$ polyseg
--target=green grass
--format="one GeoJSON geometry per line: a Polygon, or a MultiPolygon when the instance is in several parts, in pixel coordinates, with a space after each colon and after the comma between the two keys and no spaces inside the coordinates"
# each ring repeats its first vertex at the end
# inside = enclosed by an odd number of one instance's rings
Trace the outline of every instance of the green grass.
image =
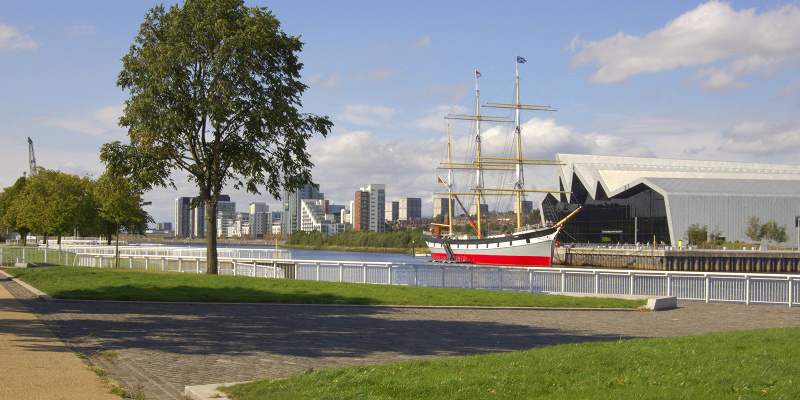
{"type": "Polygon", "coordinates": [[[275,303],[298,304],[410,305],[439,306],[494,306],[604,308],[636,308],[645,304],[645,300],[630,300],[605,298],[575,297],[482,290],[422,288],[402,286],[293,280],[160,272],[124,269],[54,266],[20,269],[9,269],[8,272],[55,298],[66,299],[189,302],[275,303]]]}
{"type": "Polygon", "coordinates": [[[599,399],[800,399],[800,347],[797,343],[800,328],[776,328],[658,339],[647,339],[563,345],[509,353],[331,369],[297,375],[281,380],[265,380],[221,389],[237,400],[277,399],[599,399]]]}

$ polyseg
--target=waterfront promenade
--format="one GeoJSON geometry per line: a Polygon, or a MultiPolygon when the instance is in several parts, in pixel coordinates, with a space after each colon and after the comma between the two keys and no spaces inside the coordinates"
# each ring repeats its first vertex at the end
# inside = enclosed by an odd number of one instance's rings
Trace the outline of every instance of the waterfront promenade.
{"type": "MultiPolygon", "coordinates": [[[[785,326],[800,326],[800,307],[743,305],[722,303],[679,302],[679,309],[659,312],[433,308],[206,304],[41,301],[13,282],[3,279],[1,285],[18,299],[67,345],[82,353],[93,354],[92,362],[103,367],[111,377],[133,392],[138,389],[150,400],[182,398],[184,386],[283,377],[313,369],[518,350],[564,343],[689,335],[711,332],[785,326]],[[98,356],[112,350],[115,357],[98,356]]],[[[53,347],[39,347],[33,341],[28,350],[49,354],[53,347]]],[[[14,375],[4,375],[2,379],[14,379],[14,375]]]]}

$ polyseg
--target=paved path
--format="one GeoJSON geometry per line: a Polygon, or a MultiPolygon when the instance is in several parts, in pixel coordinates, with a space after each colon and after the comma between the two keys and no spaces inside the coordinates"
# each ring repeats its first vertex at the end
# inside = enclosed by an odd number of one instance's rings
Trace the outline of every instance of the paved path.
{"type": "MultiPolygon", "coordinates": [[[[82,400],[86,399],[107,400],[121,400],[118,396],[110,393],[110,388],[101,383],[100,378],[88,369],[86,365],[26,308],[5,289],[5,285],[0,285],[0,399],[29,400],[45,399],[64,400],[82,400]]],[[[5,277],[0,276],[0,280],[6,281],[5,277]]]]}
{"type": "Polygon", "coordinates": [[[713,303],[679,302],[679,309],[658,312],[470,309],[430,308],[183,304],[43,301],[32,299],[29,293],[9,282],[2,282],[67,343],[82,352],[97,354],[113,350],[118,356],[111,358],[93,358],[94,362],[103,366],[113,378],[129,389],[140,387],[149,400],[182,398],[183,386],[282,377],[309,370],[362,364],[518,350],[564,343],[687,335],[711,332],[785,326],[800,326],[800,308],[713,303]]]}

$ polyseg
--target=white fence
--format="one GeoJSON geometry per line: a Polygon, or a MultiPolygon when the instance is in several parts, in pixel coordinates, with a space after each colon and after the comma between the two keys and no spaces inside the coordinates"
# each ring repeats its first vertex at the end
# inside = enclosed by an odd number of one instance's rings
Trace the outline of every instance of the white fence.
{"type": "MultiPolygon", "coordinates": [[[[439,264],[396,264],[390,263],[277,259],[234,259],[219,257],[219,274],[325,281],[398,285],[443,288],[461,288],[539,293],[569,293],[617,296],[623,295],[649,297],[674,296],[681,300],[713,302],[732,302],[748,304],[782,304],[792,306],[800,306],[800,275],[708,273],[598,269],[497,267],[439,264]]],[[[201,273],[205,271],[205,257],[146,257],[124,254],[121,258],[121,267],[181,272],[201,273]]],[[[114,255],[84,255],[77,256],[77,265],[103,267],[113,267],[114,255]]]]}
{"type": "MultiPolygon", "coordinates": [[[[218,272],[223,275],[237,275],[258,277],[397,285],[443,288],[461,288],[539,293],[573,293],[615,296],[626,295],[649,297],[674,296],[681,300],[713,302],[732,302],[748,304],[782,304],[792,306],[800,306],[800,274],[750,274],[563,268],[539,268],[495,267],[428,263],[424,264],[399,264],[375,262],[292,260],[288,251],[257,249],[220,249],[218,272]]],[[[179,252],[168,252],[159,247],[131,246],[120,257],[120,267],[190,273],[202,273],[206,271],[205,249],[183,249],[179,252]]],[[[32,248],[3,248],[28,260],[92,267],[113,267],[115,263],[113,249],[108,247],[88,248],[83,247],[80,254],[32,248]]]]}

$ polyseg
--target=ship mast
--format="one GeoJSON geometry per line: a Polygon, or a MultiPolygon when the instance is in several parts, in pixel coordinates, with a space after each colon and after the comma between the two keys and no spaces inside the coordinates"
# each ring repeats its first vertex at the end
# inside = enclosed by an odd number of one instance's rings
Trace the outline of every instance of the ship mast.
{"type": "MultiPolygon", "coordinates": [[[[448,232],[453,236],[453,210],[452,212],[453,204],[453,197],[451,188],[453,180],[452,175],[452,168],[448,168],[448,181],[447,185],[448,189],[448,232]]],[[[450,128],[449,123],[448,122],[447,127],[447,157],[448,165],[452,164],[451,155],[450,128]]]]}
{"type": "Polygon", "coordinates": [[[481,122],[478,83],[478,78],[480,75],[476,69],[475,82],[476,104],[476,159],[477,163],[476,178],[477,210],[477,229],[478,239],[482,238],[482,231],[481,224],[482,220],[481,213],[481,190],[484,186],[481,152],[481,127],[480,120],[481,122]]]}
{"type": "MultiPolygon", "coordinates": [[[[481,206],[482,190],[484,187],[483,172],[484,168],[481,153],[481,121],[502,122],[510,122],[502,117],[492,116],[482,116],[480,113],[480,108],[478,80],[481,75],[476,69],[475,74],[476,115],[461,115],[451,114],[444,118],[449,119],[471,120],[476,122],[476,162],[467,168],[476,170],[476,185],[472,190],[476,193],[469,193],[477,196],[477,226],[476,228],[478,237],[482,239],[481,216],[481,206]]],[[[454,164],[448,158],[448,169],[450,170],[453,165],[465,165],[463,164],[454,164]]]]}
{"type": "Polygon", "coordinates": [[[524,189],[524,182],[523,165],[532,163],[537,164],[553,165],[554,161],[544,160],[523,160],[521,152],[521,133],[520,110],[551,111],[557,111],[549,106],[522,104],[520,100],[519,79],[519,64],[524,64],[528,62],[525,59],[517,55],[515,65],[515,104],[499,103],[487,103],[485,107],[515,109],[515,131],[514,131],[516,146],[516,159],[491,159],[497,161],[498,165],[508,165],[508,161],[514,164],[516,175],[516,182],[512,191],[516,198],[517,229],[522,226],[521,214],[522,216],[522,196],[527,192],[531,192],[524,189]]]}
{"type": "MultiPolygon", "coordinates": [[[[455,119],[476,121],[476,133],[477,159],[471,163],[452,163],[448,157],[448,163],[443,163],[450,173],[452,169],[471,170],[476,170],[476,187],[470,188],[471,192],[453,193],[448,186],[448,193],[434,193],[451,195],[458,200],[457,195],[463,195],[476,196],[478,204],[477,208],[478,224],[476,228],[479,237],[482,237],[481,225],[481,197],[486,196],[516,196],[517,229],[522,227],[522,212],[521,201],[525,193],[569,193],[568,191],[524,189],[523,165],[564,165],[559,160],[523,159],[521,149],[521,133],[520,110],[541,111],[557,111],[550,106],[522,104],[520,100],[518,67],[517,65],[515,84],[515,103],[486,103],[485,107],[508,109],[515,109],[515,130],[516,158],[495,158],[481,156],[481,137],[480,122],[484,121],[505,123],[511,121],[504,117],[480,115],[479,93],[477,79],[481,75],[476,70],[476,98],[477,110],[475,115],[461,115],[449,114],[445,119],[455,119]],[[513,188],[485,188],[483,180],[483,172],[488,170],[507,171],[516,171],[516,181],[513,188]]],[[[516,56],[516,64],[526,63],[524,58],[516,56]]],[[[446,168],[442,166],[438,168],[446,168]]]]}

